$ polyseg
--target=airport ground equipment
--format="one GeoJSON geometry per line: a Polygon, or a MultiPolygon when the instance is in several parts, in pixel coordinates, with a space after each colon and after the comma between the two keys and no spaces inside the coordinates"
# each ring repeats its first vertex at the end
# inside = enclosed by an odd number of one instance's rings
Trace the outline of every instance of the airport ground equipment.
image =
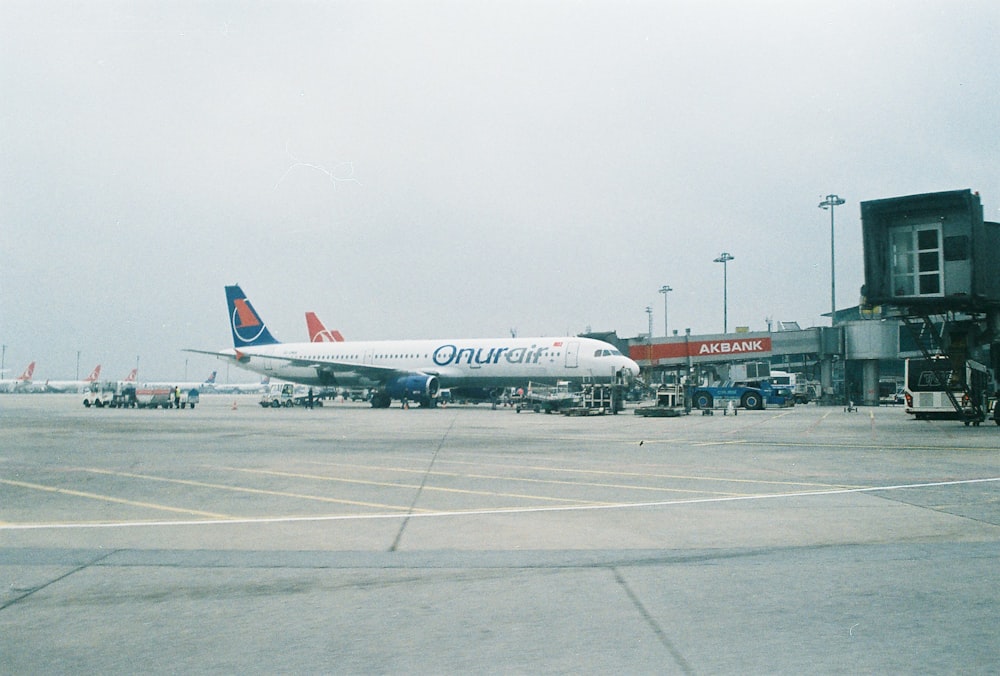
{"type": "Polygon", "coordinates": [[[181,391],[179,403],[173,388],[144,388],[138,387],[135,391],[136,408],[162,408],[166,409],[175,408],[194,408],[199,403],[200,395],[197,389],[181,391]]]}
{"type": "Polygon", "coordinates": [[[294,406],[294,386],[290,383],[271,383],[265,390],[259,403],[263,408],[275,408],[290,407],[294,406]]]}
{"type": "Polygon", "coordinates": [[[91,384],[85,389],[83,401],[83,405],[87,408],[103,408],[110,405],[117,389],[116,384],[111,382],[96,382],[91,384]]]}
{"type": "Polygon", "coordinates": [[[672,385],[661,385],[657,388],[655,404],[650,406],[641,406],[634,409],[634,415],[649,417],[677,417],[688,412],[684,406],[684,394],[682,385],[670,384],[672,385]]]}
{"type": "Polygon", "coordinates": [[[146,388],[138,387],[130,383],[108,381],[89,385],[84,395],[83,405],[88,408],[165,408],[193,409],[200,401],[200,392],[196,389],[181,391],[178,402],[174,388],[146,388]]]}
{"type": "Polygon", "coordinates": [[[698,387],[694,389],[692,396],[692,406],[703,411],[710,411],[714,409],[726,409],[730,402],[734,405],[749,410],[766,408],[766,399],[763,391],[759,388],[735,384],[730,380],[718,386],[698,387]]]}
{"type": "Polygon", "coordinates": [[[288,408],[296,406],[309,407],[307,406],[319,407],[323,405],[321,397],[315,391],[311,396],[308,392],[296,387],[293,383],[271,383],[266,388],[259,402],[263,408],[288,408]]]}
{"type": "Polygon", "coordinates": [[[568,382],[564,381],[554,386],[548,386],[529,383],[528,387],[519,397],[515,406],[515,411],[519,413],[523,410],[529,410],[535,412],[543,412],[549,414],[582,405],[583,393],[579,391],[571,391],[568,382]]]}
{"type": "Polygon", "coordinates": [[[736,381],[735,385],[747,387],[760,390],[761,393],[767,406],[788,407],[794,406],[796,402],[792,391],[789,387],[775,385],[770,379],[763,379],[759,380],[736,381]]]}
{"type": "MultiPolygon", "coordinates": [[[[821,384],[817,381],[804,379],[801,374],[770,369],[766,378],[769,383],[776,388],[782,388],[790,390],[795,404],[806,404],[819,398],[821,393],[821,384]]],[[[735,380],[744,381],[753,379],[748,377],[734,377],[731,370],[730,377],[735,380]]],[[[768,400],[768,404],[777,403],[768,400]]]]}
{"type": "Polygon", "coordinates": [[[609,413],[616,415],[624,409],[625,387],[621,384],[588,383],[583,385],[579,405],[563,409],[562,414],[569,416],[603,415],[609,413]]]}

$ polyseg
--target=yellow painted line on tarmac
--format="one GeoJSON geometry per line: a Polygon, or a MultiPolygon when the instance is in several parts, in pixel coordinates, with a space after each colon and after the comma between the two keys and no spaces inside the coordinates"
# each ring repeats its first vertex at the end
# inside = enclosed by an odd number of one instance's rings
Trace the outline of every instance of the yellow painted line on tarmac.
{"type": "Polygon", "coordinates": [[[793,409],[789,409],[784,412],[762,417],[754,417],[751,422],[742,422],[739,428],[724,432],[724,434],[734,434],[739,433],[747,428],[759,426],[774,421],[791,414],[793,409]]]}
{"type": "Polygon", "coordinates": [[[75,471],[92,473],[184,485],[201,488],[205,488],[235,492],[301,499],[321,502],[404,511],[410,511],[410,507],[350,500],[305,494],[294,493],[203,482],[192,480],[178,479],[92,468],[71,468],[75,471]]]}
{"type": "Polygon", "coordinates": [[[285,472],[270,470],[257,470],[242,468],[224,468],[225,470],[258,474],[353,484],[408,489],[493,497],[502,497],[579,504],[605,505],[610,503],[597,501],[568,498],[561,498],[504,492],[440,487],[427,485],[407,484],[335,477],[298,473],[285,472]]]}
{"type": "Polygon", "coordinates": [[[807,428],[806,433],[812,433],[815,429],[831,415],[833,411],[832,410],[825,413],[807,428]]]}
{"type": "Polygon", "coordinates": [[[78,497],[163,511],[201,516],[213,519],[232,519],[232,516],[190,509],[174,507],[152,503],[129,500],[112,496],[98,494],[26,482],[0,479],[0,483],[13,486],[63,495],[78,497]]]}
{"type": "MultiPolygon", "coordinates": [[[[455,472],[431,471],[409,468],[389,466],[377,466],[346,463],[314,463],[322,466],[343,467],[380,471],[419,474],[426,474],[435,476],[543,484],[575,487],[608,488],[623,490],[628,490],[675,493],[688,493],[704,495],[743,495],[743,493],[675,488],[663,486],[653,486],[629,484],[607,483],[531,478],[506,475],[493,475],[455,472]]],[[[654,475],[636,474],[637,477],[648,477],[654,475]]]]}

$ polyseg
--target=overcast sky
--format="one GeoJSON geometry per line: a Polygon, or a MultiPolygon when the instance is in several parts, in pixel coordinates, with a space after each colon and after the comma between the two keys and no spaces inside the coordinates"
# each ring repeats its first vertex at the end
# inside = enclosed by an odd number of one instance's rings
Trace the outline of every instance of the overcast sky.
{"type": "Polygon", "coordinates": [[[352,339],[521,336],[615,330],[624,338],[647,332],[647,305],[653,307],[654,335],[663,335],[663,284],[669,285],[669,329],[722,333],[723,267],[712,260],[728,251],[728,326],[765,330],[769,319],[827,326],[830,303],[830,217],[816,205],[830,192],[847,200],[836,212],[837,307],[855,306],[863,279],[859,201],[966,187],[981,192],[987,220],[1000,220],[1000,2],[985,1],[711,2],[560,1],[66,2],[5,0],[0,6],[0,336],[10,372],[37,360],[36,380],[75,377],[79,351],[81,377],[100,361],[107,377],[122,377],[139,359],[145,379],[201,377],[222,363],[181,349],[231,347],[223,285],[239,282],[279,340],[304,341],[307,309],[352,339]]]}

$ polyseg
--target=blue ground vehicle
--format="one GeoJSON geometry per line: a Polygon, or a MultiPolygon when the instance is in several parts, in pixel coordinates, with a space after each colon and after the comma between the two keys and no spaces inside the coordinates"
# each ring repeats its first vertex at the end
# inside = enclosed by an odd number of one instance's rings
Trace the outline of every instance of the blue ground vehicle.
{"type": "Polygon", "coordinates": [[[736,386],[745,386],[760,390],[767,406],[789,407],[795,405],[795,398],[793,388],[783,385],[777,385],[766,379],[762,380],[752,380],[737,382],[736,386]]]}
{"type": "Polygon", "coordinates": [[[766,381],[752,381],[738,382],[728,381],[718,386],[698,387],[694,389],[691,400],[693,408],[704,409],[724,408],[731,402],[736,406],[749,410],[765,408],[767,405],[788,406],[794,405],[792,392],[785,388],[778,388],[766,381]]]}

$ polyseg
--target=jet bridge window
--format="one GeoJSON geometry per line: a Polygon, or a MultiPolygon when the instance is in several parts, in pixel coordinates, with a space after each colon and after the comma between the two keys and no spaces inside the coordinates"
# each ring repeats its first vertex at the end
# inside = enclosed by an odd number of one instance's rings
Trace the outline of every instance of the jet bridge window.
{"type": "Polygon", "coordinates": [[[891,237],[892,253],[892,281],[893,295],[898,297],[919,296],[939,296],[943,294],[942,273],[942,261],[943,251],[940,223],[901,225],[892,229],[891,237]]]}

